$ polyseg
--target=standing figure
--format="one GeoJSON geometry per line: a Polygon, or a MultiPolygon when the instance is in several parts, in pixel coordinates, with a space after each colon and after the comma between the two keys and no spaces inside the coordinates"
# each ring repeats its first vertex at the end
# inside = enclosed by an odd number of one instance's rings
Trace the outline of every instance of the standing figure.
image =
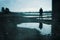
{"type": "Polygon", "coordinates": [[[43,9],[41,8],[40,7],[39,14],[40,12],[39,16],[43,16],[43,15],[42,12],[43,14],[43,9]]]}
{"type": "Polygon", "coordinates": [[[2,7],[1,11],[4,12],[4,7],[2,7]]]}
{"type": "Polygon", "coordinates": [[[5,10],[5,14],[9,14],[10,10],[9,12],[9,8],[6,8],[5,10]]]}
{"type": "Polygon", "coordinates": [[[44,24],[40,23],[40,20],[42,20],[43,13],[42,15],[43,11],[43,9],[41,7],[39,11],[39,27],[41,30],[43,25],[44,24]],[[41,18],[42,19],[40,19],[40,18],[41,18]]]}
{"type": "Polygon", "coordinates": [[[5,10],[3,6],[1,9],[2,14],[6,13],[5,12],[5,10]]]}

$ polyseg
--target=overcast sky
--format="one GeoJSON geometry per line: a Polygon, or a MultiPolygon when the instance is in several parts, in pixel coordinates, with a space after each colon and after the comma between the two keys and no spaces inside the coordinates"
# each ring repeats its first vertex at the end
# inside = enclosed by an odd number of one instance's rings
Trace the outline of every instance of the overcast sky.
{"type": "Polygon", "coordinates": [[[10,11],[18,12],[25,11],[39,11],[39,7],[40,9],[42,7],[44,11],[47,11],[52,10],[52,0],[0,0],[0,10],[2,6],[3,7],[7,7],[11,10],[10,11]]]}

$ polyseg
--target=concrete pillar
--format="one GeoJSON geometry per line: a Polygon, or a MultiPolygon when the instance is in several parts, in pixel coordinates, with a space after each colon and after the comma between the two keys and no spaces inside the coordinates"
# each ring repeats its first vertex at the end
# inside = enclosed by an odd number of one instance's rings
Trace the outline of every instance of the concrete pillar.
{"type": "Polygon", "coordinates": [[[53,12],[52,16],[53,14],[52,18],[53,22],[52,27],[52,40],[60,40],[60,8],[59,4],[60,6],[60,1],[58,0],[53,0],[52,7],[53,5],[53,12]]]}

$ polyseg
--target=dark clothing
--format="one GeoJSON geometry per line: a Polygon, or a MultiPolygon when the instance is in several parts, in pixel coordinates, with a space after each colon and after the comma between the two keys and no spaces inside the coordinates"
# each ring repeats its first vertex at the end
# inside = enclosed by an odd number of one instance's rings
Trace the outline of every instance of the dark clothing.
{"type": "Polygon", "coordinates": [[[8,13],[10,12],[8,8],[6,8],[5,11],[6,14],[10,14],[8,13]]]}
{"type": "Polygon", "coordinates": [[[43,14],[42,15],[43,11],[42,7],[39,11],[40,14],[38,15],[40,16],[44,15],[43,14]]]}
{"type": "MultiPolygon", "coordinates": [[[[42,17],[43,15],[42,12],[43,14],[43,9],[41,7],[39,11],[40,15],[39,13],[39,18],[43,18],[42,17]]],[[[43,26],[42,22],[41,24],[39,19],[39,27],[41,30],[43,26]]],[[[42,20],[43,19],[41,19],[41,20],[42,20]]]]}

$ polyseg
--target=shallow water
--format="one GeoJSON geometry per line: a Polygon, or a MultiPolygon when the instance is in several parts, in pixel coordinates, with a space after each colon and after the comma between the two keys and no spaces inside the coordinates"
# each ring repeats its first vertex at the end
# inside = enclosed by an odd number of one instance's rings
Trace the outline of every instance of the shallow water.
{"type": "MultiPolygon", "coordinates": [[[[31,22],[33,23],[25,23],[17,24],[17,27],[21,27],[26,28],[36,29],[42,33],[40,34],[46,35],[47,34],[51,34],[51,25],[45,24],[43,22],[43,28],[41,30],[39,27],[39,23],[35,23],[31,22]]],[[[41,19],[39,17],[39,13],[22,13],[26,16],[22,16],[27,18],[28,17],[28,18],[31,17],[29,18],[37,17],[37,19],[41,19]],[[34,15],[34,16],[33,17],[33,15],[34,15]],[[28,16],[27,16],[27,15],[28,15],[28,16]]],[[[43,13],[43,16],[41,17],[51,17],[49,18],[42,18],[45,20],[52,20],[51,16],[53,16],[51,14],[53,13],[43,13]]]]}
{"type": "Polygon", "coordinates": [[[45,24],[43,22],[43,28],[41,29],[39,29],[39,23],[20,23],[22,24],[17,24],[17,27],[21,27],[26,28],[36,29],[41,32],[42,35],[51,34],[51,25],[45,24]]]}

